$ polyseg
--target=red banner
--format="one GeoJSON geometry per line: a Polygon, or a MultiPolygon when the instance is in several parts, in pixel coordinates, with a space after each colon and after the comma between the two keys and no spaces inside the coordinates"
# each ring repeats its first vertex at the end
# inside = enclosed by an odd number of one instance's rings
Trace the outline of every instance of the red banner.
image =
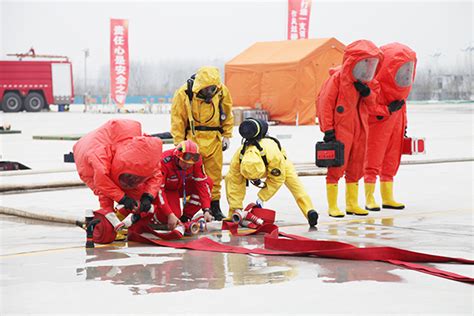
{"type": "Polygon", "coordinates": [[[311,6],[311,0],[288,0],[288,40],[303,39],[307,39],[308,37],[309,22],[310,18],[311,6]]]}
{"type": "Polygon", "coordinates": [[[111,84],[111,98],[120,108],[124,105],[128,89],[129,71],[128,33],[128,20],[122,19],[111,19],[110,24],[110,70],[111,76],[110,80],[111,84]]]}

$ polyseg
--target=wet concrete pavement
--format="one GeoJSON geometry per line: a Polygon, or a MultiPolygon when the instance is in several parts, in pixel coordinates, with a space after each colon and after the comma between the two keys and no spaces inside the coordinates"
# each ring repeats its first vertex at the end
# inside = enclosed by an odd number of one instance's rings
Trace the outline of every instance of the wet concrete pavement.
{"type": "MultiPolygon", "coordinates": [[[[182,250],[121,242],[89,249],[83,248],[84,234],[80,228],[64,225],[54,225],[2,215],[0,222],[2,234],[0,258],[2,313],[139,313],[175,312],[206,313],[258,313],[262,312],[309,313],[317,312],[330,313],[424,313],[471,314],[473,310],[473,286],[443,279],[380,262],[365,262],[315,258],[247,255],[182,250]]],[[[386,245],[434,254],[473,258],[472,217],[469,211],[450,211],[449,219],[441,212],[430,212],[415,214],[402,213],[391,217],[352,219],[321,222],[317,230],[301,225],[282,226],[281,231],[317,239],[345,241],[361,247],[376,245],[386,245]]],[[[262,246],[263,236],[233,237],[226,232],[214,231],[206,235],[219,242],[248,247],[262,246]]],[[[453,272],[474,277],[474,266],[454,264],[428,264],[453,272]]]]}
{"type": "MultiPolygon", "coordinates": [[[[317,314],[340,313],[373,314],[474,314],[474,286],[402,268],[382,262],[352,261],[302,257],[284,257],[231,254],[181,250],[131,243],[116,243],[86,252],[84,232],[78,227],[0,216],[0,314],[56,313],[60,314],[179,313],[240,313],[317,314]]],[[[402,166],[396,176],[396,196],[408,206],[404,211],[386,210],[370,213],[369,217],[348,216],[342,219],[332,219],[326,214],[325,177],[303,177],[302,181],[320,215],[318,230],[309,230],[289,191],[284,188],[264,206],[277,210],[277,219],[282,231],[315,239],[336,240],[364,247],[376,245],[390,246],[432,254],[474,259],[473,180],[473,162],[447,164],[402,166]]],[[[57,133],[66,125],[70,128],[63,133],[80,133],[89,131],[114,116],[71,113],[54,120],[59,113],[41,113],[41,119],[50,118],[51,124],[40,124],[39,114],[8,115],[13,126],[23,129],[23,134],[4,138],[5,159],[19,160],[38,168],[56,168],[62,165],[62,155],[71,149],[73,142],[31,141],[31,134],[57,133]],[[38,154],[25,156],[25,148],[38,154]]],[[[429,106],[410,107],[410,135],[427,137],[428,154],[409,159],[423,159],[473,156],[472,105],[429,106]]],[[[86,208],[97,208],[97,200],[88,188],[70,190],[0,195],[1,206],[38,213],[78,219],[82,217],[86,208]]],[[[270,128],[273,134],[292,134],[282,142],[293,161],[307,162],[313,159],[314,152],[302,148],[298,141],[314,134],[314,140],[322,138],[318,126],[298,127],[278,126],[270,128]]],[[[263,236],[232,237],[226,232],[211,232],[208,236],[222,242],[252,247],[261,245],[263,236]]],[[[169,117],[128,115],[143,122],[146,132],[156,132],[156,126],[169,129],[169,117]]],[[[64,180],[77,176],[69,173],[21,177],[14,181],[33,184],[37,181],[64,180]]],[[[474,266],[455,264],[425,264],[464,275],[474,277],[474,266]]],[[[257,189],[249,188],[245,202],[255,201],[257,189]]],[[[341,180],[339,196],[339,208],[344,206],[344,186],[341,180]]],[[[1,177],[0,182],[10,183],[13,177],[1,177]]],[[[363,205],[362,184],[359,193],[359,202],[363,205]]],[[[227,202],[222,198],[221,208],[227,209],[227,202]]],[[[240,140],[234,137],[232,151],[240,140]]],[[[229,160],[232,153],[227,150],[225,160],[229,160]]],[[[380,202],[377,184],[376,199],[380,202]]]]}

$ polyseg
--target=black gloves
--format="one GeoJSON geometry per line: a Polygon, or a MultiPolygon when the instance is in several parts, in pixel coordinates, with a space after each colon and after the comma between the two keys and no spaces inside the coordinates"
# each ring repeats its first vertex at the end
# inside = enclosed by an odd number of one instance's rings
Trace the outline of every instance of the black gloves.
{"type": "Polygon", "coordinates": [[[361,97],[365,97],[369,96],[371,91],[369,87],[365,84],[359,80],[353,83],[355,88],[359,93],[361,97]]]}
{"type": "Polygon", "coordinates": [[[132,211],[138,206],[137,202],[133,199],[127,196],[127,195],[123,195],[125,196],[119,201],[117,202],[122,205],[123,205],[125,209],[132,211]]]}
{"type": "Polygon", "coordinates": [[[392,113],[397,111],[401,109],[405,103],[405,101],[403,100],[394,100],[396,101],[392,101],[388,106],[389,112],[392,113]]]}
{"type": "Polygon", "coordinates": [[[142,212],[147,212],[150,210],[152,202],[153,202],[154,198],[151,194],[147,193],[143,193],[140,199],[140,207],[139,211],[142,212]]]}
{"type": "Polygon", "coordinates": [[[183,214],[180,218],[180,221],[183,223],[189,222],[190,220],[190,218],[183,214]]]}
{"type": "Polygon", "coordinates": [[[328,143],[329,142],[336,141],[335,132],[334,130],[329,130],[325,132],[325,134],[324,139],[323,137],[324,142],[328,143]]]}

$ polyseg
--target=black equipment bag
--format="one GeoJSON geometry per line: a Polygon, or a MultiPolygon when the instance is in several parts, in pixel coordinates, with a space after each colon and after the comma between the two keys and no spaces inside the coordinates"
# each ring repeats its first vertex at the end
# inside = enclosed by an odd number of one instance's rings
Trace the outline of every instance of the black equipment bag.
{"type": "Polygon", "coordinates": [[[64,162],[67,163],[73,163],[75,162],[73,152],[69,152],[68,154],[64,154],[64,162]]]}
{"type": "Polygon", "coordinates": [[[316,166],[321,167],[338,167],[344,165],[344,143],[337,141],[327,142],[317,142],[315,148],[315,160],[316,166]]]}

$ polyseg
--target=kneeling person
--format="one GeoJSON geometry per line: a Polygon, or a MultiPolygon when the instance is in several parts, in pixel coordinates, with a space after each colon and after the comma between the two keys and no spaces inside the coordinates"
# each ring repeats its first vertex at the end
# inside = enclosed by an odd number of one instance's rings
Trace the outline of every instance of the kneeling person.
{"type": "Polygon", "coordinates": [[[264,202],[269,200],[278,190],[284,184],[286,185],[294,197],[301,211],[308,220],[309,225],[312,227],[316,225],[318,220],[318,214],[314,209],[313,205],[301,182],[298,177],[294,166],[287,158],[284,150],[277,139],[267,136],[268,126],[266,122],[258,119],[246,119],[239,127],[239,133],[245,140],[243,144],[234,155],[231,161],[229,172],[225,178],[226,192],[231,214],[236,210],[242,210],[246,191],[246,186],[249,182],[261,188],[258,194],[257,206],[262,207],[264,202]]]}
{"type": "Polygon", "coordinates": [[[204,171],[202,160],[199,151],[198,145],[190,140],[186,140],[179,143],[177,147],[163,152],[161,163],[163,182],[161,189],[160,196],[164,203],[161,204],[157,203],[158,212],[156,214],[157,219],[162,223],[166,223],[171,230],[181,222],[185,222],[191,220],[196,213],[202,209],[204,214],[204,218],[208,223],[214,219],[210,212],[212,185],[212,180],[208,177],[204,171]],[[183,206],[181,209],[180,200],[181,198],[183,206]]]}

